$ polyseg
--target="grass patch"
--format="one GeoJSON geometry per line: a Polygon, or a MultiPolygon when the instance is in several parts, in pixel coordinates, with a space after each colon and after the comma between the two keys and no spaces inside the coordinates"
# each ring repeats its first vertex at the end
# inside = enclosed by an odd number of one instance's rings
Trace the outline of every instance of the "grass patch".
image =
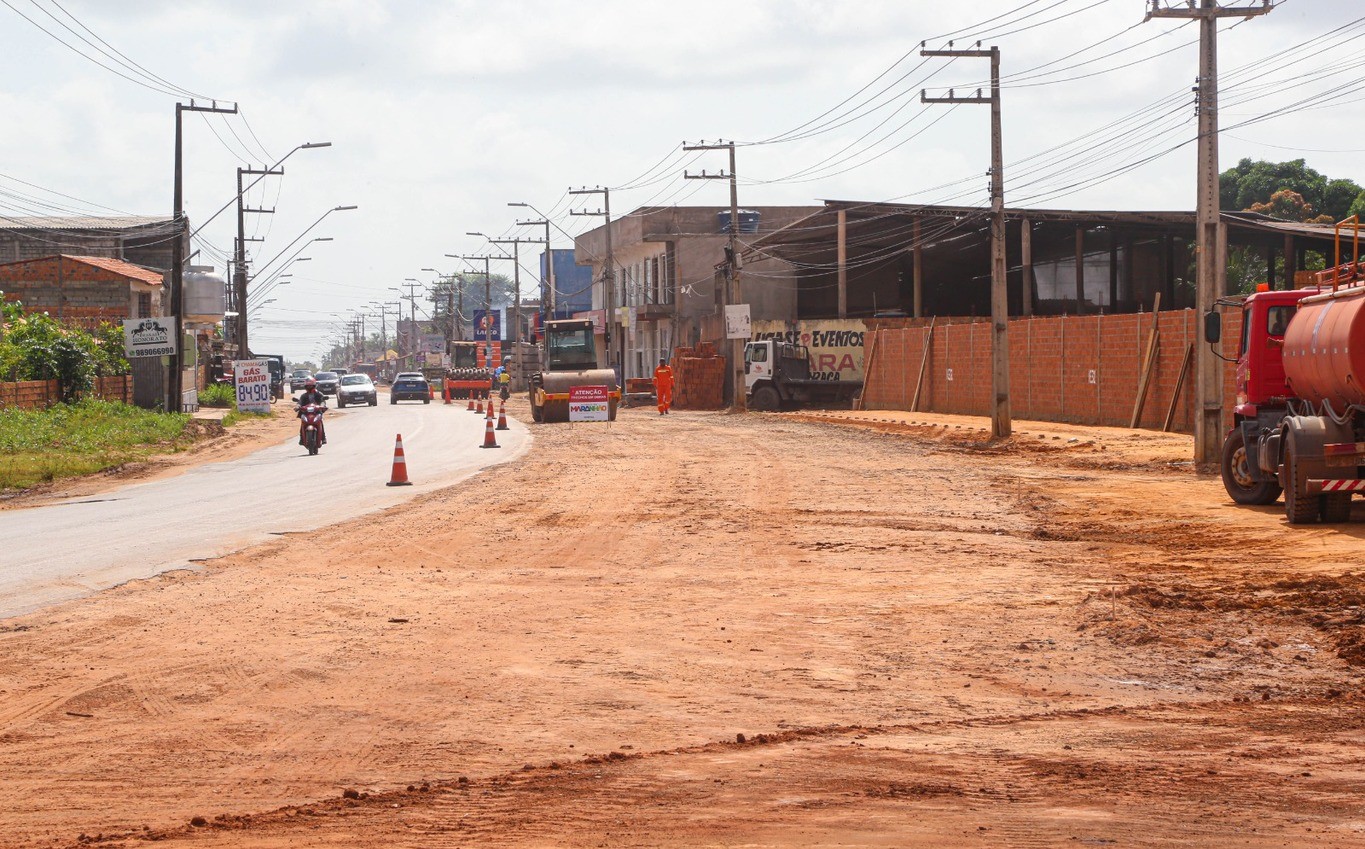
{"type": "Polygon", "coordinates": [[[223,408],[233,407],[235,403],[235,388],[229,384],[211,384],[197,392],[199,404],[206,407],[223,408]]]}
{"type": "Polygon", "coordinates": [[[0,490],[20,489],[56,479],[94,473],[159,453],[180,450],[193,441],[193,431],[188,431],[190,415],[152,412],[125,404],[91,399],[68,405],[57,405],[46,410],[0,410],[0,490]]]}

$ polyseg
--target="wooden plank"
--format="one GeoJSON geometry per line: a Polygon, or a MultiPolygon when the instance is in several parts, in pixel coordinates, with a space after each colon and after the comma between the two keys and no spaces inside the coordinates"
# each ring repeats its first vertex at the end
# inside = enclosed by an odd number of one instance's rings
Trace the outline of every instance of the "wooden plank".
{"type": "Polygon", "coordinates": [[[1152,324],[1149,334],[1148,343],[1144,366],[1130,423],[1130,428],[1136,428],[1141,416],[1149,386],[1152,373],[1154,369],[1159,348],[1159,338],[1158,323],[1161,295],[1159,291],[1155,296],[1152,317],[1152,324]]]}
{"type": "Polygon", "coordinates": [[[854,410],[865,410],[865,399],[873,374],[873,368],[879,347],[880,330],[872,330],[872,342],[864,366],[864,377],[863,388],[855,399],[854,410]]]}
{"type": "Polygon", "coordinates": [[[933,334],[936,320],[936,316],[931,319],[927,334],[915,391],[910,411],[915,412],[919,411],[919,404],[929,356],[932,349],[933,334]]]}
{"type": "Polygon", "coordinates": [[[1187,347],[1177,379],[1163,427],[1163,432],[1169,432],[1172,427],[1182,388],[1193,359],[1194,346],[1191,342],[1187,347]]]}

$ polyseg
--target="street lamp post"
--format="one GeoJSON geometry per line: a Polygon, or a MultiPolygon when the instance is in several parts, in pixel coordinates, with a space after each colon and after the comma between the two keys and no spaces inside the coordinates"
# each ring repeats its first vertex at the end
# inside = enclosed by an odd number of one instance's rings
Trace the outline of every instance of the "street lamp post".
{"type": "Polygon", "coordinates": [[[532,226],[543,225],[545,230],[545,236],[546,268],[543,280],[548,295],[542,299],[542,323],[548,319],[552,319],[556,316],[557,300],[553,251],[551,247],[550,232],[551,223],[549,217],[528,203],[516,202],[509,202],[508,207],[529,208],[542,218],[538,221],[518,221],[518,225],[532,226]]]}

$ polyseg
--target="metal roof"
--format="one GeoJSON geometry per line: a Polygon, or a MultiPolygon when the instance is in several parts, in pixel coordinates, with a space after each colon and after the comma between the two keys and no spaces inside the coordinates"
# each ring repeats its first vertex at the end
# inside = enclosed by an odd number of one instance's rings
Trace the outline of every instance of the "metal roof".
{"type": "Polygon", "coordinates": [[[10,216],[0,215],[0,230],[128,230],[172,225],[173,219],[167,216],[143,216],[135,215],[113,216],[10,216]]]}

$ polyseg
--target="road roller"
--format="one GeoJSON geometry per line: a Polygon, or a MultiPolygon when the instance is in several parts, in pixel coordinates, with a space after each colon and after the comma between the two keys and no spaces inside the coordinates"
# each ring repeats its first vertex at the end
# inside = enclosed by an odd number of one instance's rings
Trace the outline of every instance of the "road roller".
{"type": "Polygon", "coordinates": [[[594,323],[588,319],[565,319],[545,322],[542,370],[530,377],[530,400],[533,421],[543,423],[568,422],[570,417],[570,388],[578,386],[607,386],[609,398],[609,419],[615,421],[621,394],[613,369],[599,367],[594,337],[594,323]]]}

